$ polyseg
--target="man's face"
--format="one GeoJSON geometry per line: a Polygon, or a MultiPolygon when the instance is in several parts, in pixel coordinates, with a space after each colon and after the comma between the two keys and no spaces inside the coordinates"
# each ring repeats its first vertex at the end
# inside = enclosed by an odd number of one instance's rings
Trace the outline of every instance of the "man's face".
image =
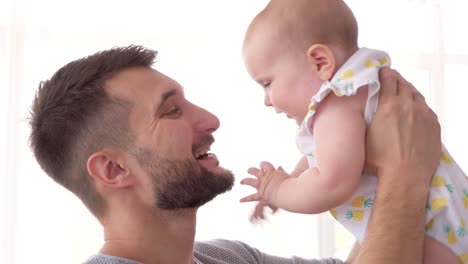
{"type": "Polygon", "coordinates": [[[219,194],[228,190],[232,187],[234,180],[231,172],[219,166],[217,157],[209,152],[211,144],[215,141],[212,134],[219,126],[219,120],[212,114],[186,100],[182,87],[175,81],[155,70],[149,68],[139,67],[123,71],[109,81],[106,87],[111,87],[109,93],[114,96],[130,101],[132,105],[129,116],[129,123],[130,129],[134,136],[134,148],[129,150],[136,159],[139,166],[136,171],[143,171],[146,177],[150,177],[150,183],[154,186],[151,190],[156,197],[156,204],[159,208],[164,209],[195,208],[209,201],[219,194]]]}

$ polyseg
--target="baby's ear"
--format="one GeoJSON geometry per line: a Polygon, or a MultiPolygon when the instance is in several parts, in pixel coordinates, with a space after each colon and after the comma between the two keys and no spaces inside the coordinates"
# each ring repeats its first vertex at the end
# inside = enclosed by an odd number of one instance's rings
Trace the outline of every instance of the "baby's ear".
{"type": "Polygon", "coordinates": [[[307,52],[307,56],[310,62],[314,64],[320,79],[324,81],[330,80],[334,74],[335,68],[336,63],[334,55],[332,51],[328,46],[321,44],[314,44],[308,48],[307,52]]]}

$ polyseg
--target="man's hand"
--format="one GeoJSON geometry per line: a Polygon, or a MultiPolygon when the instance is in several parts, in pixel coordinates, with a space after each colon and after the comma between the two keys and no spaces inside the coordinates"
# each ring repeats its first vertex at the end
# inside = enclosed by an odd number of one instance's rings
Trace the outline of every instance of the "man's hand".
{"type": "MultiPolygon", "coordinates": [[[[436,169],[439,163],[441,149],[440,126],[436,115],[426,104],[423,96],[416,90],[412,84],[408,82],[395,71],[388,68],[383,68],[380,72],[380,78],[382,85],[379,108],[373,120],[367,130],[366,141],[366,169],[370,174],[381,176],[380,170],[390,169],[399,165],[418,167],[424,170],[422,174],[428,179],[436,169]]],[[[415,179],[416,183],[420,179],[415,179]]]]}
{"type": "Polygon", "coordinates": [[[379,71],[382,87],[379,108],[366,133],[366,170],[369,174],[376,175],[379,179],[377,188],[376,199],[367,231],[366,237],[360,249],[356,246],[346,262],[355,264],[380,263],[402,263],[406,264],[423,263],[423,253],[425,209],[429,191],[430,181],[439,163],[441,148],[440,127],[437,117],[424,101],[424,97],[408,82],[395,71],[388,68],[384,68],[379,71]]]}

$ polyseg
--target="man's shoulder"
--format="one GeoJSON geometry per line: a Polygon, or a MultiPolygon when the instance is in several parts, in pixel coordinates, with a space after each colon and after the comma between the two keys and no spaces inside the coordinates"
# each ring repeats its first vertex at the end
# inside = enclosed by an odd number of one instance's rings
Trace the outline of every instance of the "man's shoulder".
{"type": "Polygon", "coordinates": [[[326,259],[305,259],[294,256],[287,258],[266,254],[255,248],[250,246],[244,242],[233,240],[215,239],[217,240],[212,240],[199,242],[195,242],[194,249],[194,255],[199,263],[208,264],[214,264],[229,263],[233,264],[244,263],[255,263],[262,264],[260,263],[279,264],[295,264],[299,263],[304,264],[343,264],[343,262],[337,259],[330,258],[326,259]]]}
{"type": "Polygon", "coordinates": [[[87,259],[83,264],[140,264],[142,263],[131,260],[123,258],[112,256],[101,254],[96,254],[87,259]]]}
{"type": "Polygon", "coordinates": [[[212,239],[214,240],[200,241],[196,241],[194,245],[194,252],[204,253],[221,252],[219,251],[226,252],[234,253],[236,254],[249,252],[250,253],[258,251],[256,249],[241,241],[234,240],[220,239],[212,239]]]}
{"type": "Polygon", "coordinates": [[[194,247],[194,256],[202,263],[216,264],[221,263],[260,263],[256,260],[261,256],[261,253],[257,250],[240,241],[229,240],[219,239],[214,240],[202,241],[195,242],[194,247]]]}

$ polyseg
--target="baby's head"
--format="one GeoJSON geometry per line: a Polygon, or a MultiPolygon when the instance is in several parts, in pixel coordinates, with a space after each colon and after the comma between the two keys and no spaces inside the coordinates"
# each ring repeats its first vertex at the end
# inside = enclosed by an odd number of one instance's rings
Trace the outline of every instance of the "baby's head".
{"type": "Polygon", "coordinates": [[[346,4],[341,0],[272,0],[252,21],[246,33],[243,45],[243,56],[246,67],[251,77],[265,89],[264,105],[274,107],[277,112],[283,112],[300,123],[305,116],[312,96],[316,93],[323,82],[330,79],[338,69],[358,48],[357,40],[358,30],[356,19],[346,4]]]}

